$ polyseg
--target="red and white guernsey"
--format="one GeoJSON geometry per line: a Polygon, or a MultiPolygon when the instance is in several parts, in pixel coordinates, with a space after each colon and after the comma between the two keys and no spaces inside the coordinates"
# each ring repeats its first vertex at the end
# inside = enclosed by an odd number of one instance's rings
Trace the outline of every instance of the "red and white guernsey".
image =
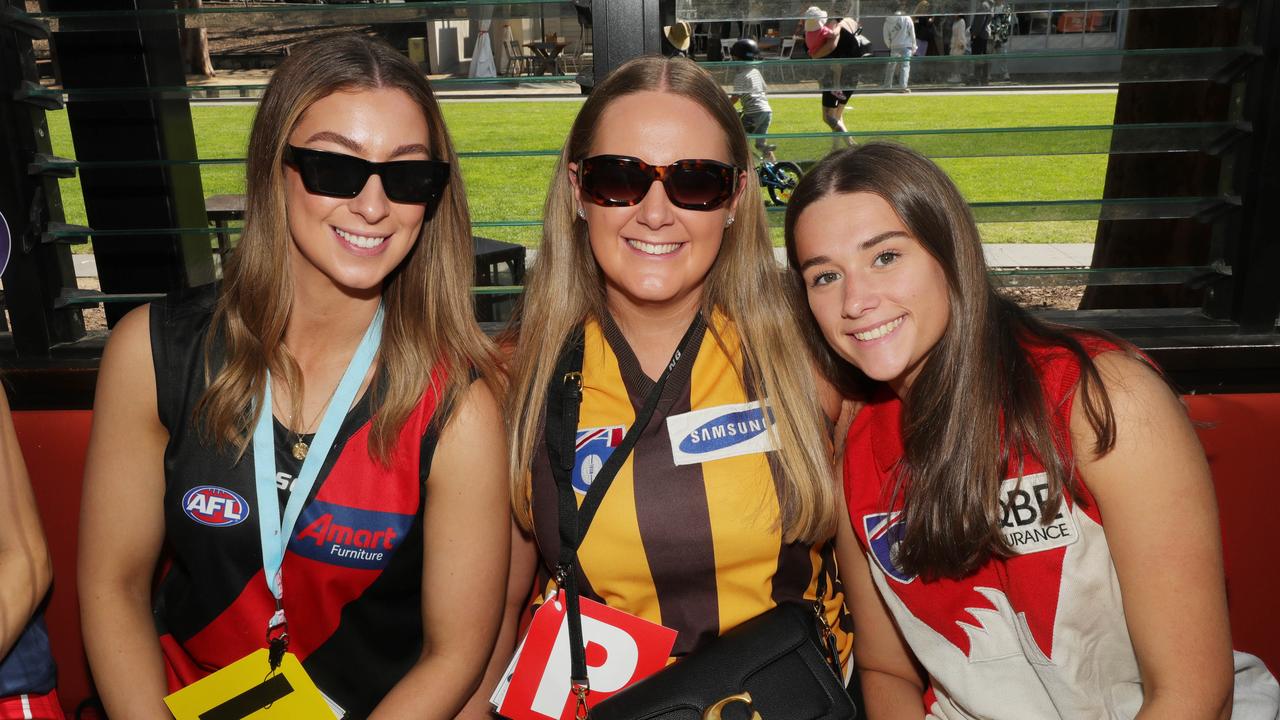
{"type": "MultiPolygon", "coordinates": [[[[1133,718],[1143,701],[1141,679],[1125,621],[1120,589],[1097,507],[1082,484],[1084,504],[1065,498],[1059,514],[1042,523],[1041,506],[1048,487],[1042,465],[1027,457],[1020,480],[1016,468],[1000,489],[1003,534],[1017,555],[1007,560],[993,559],[965,579],[926,581],[903,573],[893,562],[905,526],[900,516],[887,505],[896,465],[903,453],[900,430],[901,402],[887,391],[865,406],[848,433],[843,476],[852,524],[868,560],[874,582],[908,645],[931,677],[923,702],[930,718],[960,719],[975,718],[1133,718]]],[[[1059,427],[1067,427],[1080,367],[1065,348],[1027,347],[1038,368],[1047,403],[1059,427]]],[[[1237,652],[1236,718],[1275,718],[1280,689],[1258,659],[1237,652]]]]}

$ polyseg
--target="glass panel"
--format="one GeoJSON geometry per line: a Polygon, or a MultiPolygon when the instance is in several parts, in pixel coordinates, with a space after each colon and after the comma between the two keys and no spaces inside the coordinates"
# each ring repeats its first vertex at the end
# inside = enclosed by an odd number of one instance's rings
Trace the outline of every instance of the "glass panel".
{"type": "Polygon", "coordinates": [[[63,289],[61,295],[52,302],[55,309],[88,307],[104,303],[144,303],[162,299],[165,295],[161,293],[111,294],[93,290],[71,289],[63,289]]]}
{"type": "Polygon", "coordinates": [[[1090,285],[1099,286],[1138,285],[1156,285],[1200,283],[1219,277],[1230,275],[1229,269],[1219,266],[1197,266],[1150,267],[1101,269],[1049,268],[1006,270],[991,270],[989,274],[997,287],[1052,287],[1090,285]]]}
{"type": "MultiPolygon", "coordinates": [[[[110,101],[135,98],[183,99],[189,97],[195,99],[234,97],[259,98],[267,86],[264,82],[252,84],[230,84],[199,86],[180,86],[137,88],[100,88],[67,90],[57,86],[43,87],[30,86],[25,92],[26,96],[41,98],[58,98],[76,101],[110,101]]],[[[432,88],[438,91],[446,91],[452,88],[465,87],[469,88],[479,85],[509,87],[526,84],[544,85],[549,84],[565,84],[566,89],[577,93],[578,86],[574,81],[574,76],[564,75],[535,76],[461,77],[438,78],[430,81],[432,88]]]]}
{"type": "Polygon", "coordinates": [[[444,0],[439,2],[368,3],[334,5],[316,4],[283,4],[271,8],[242,6],[218,7],[205,6],[199,9],[148,9],[125,12],[115,10],[30,13],[29,17],[45,20],[53,32],[73,32],[118,29],[133,24],[134,17],[147,24],[178,22],[183,28],[232,29],[252,27],[260,31],[297,29],[320,25],[333,26],[464,19],[501,9],[502,17],[512,19],[539,18],[545,5],[564,5],[568,3],[541,0],[444,0]]]}
{"type": "MultiPolygon", "coordinates": [[[[1239,199],[1231,197],[1187,198],[1172,198],[1105,199],[991,202],[972,202],[970,206],[978,223],[1172,219],[1212,215],[1220,210],[1239,205],[1239,199]]],[[[43,235],[45,242],[75,241],[79,239],[124,237],[133,236],[239,234],[241,227],[229,226],[222,228],[155,228],[99,230],[72,227],[51,229],[43,235]]],[[[473,228],[533,228],[542,226],[541,219],[505,219],[472,222],[473,228]]],[[[785,205],[765,208],[771,225],[781,228],[786,210],[785,205]]]]}
{"type": "MultiPolygon", "coordinates": [[[[676,0],[676,14],[679,19],[693,22],[786,19],[803,19],[806,8],[815,4],[831,11],[831,3],[816,3],[811,0],[676,0]]],[[[1229,3],[1219,0],[1087,0],[1017,0],[1015,4],[1018,15],[1032,15],[1060,11],[1088,11],[1103,12],[1121,9],[1135,10],[1198,7],[1215,7],[1229,3]]],[[[847,0],[839,4],[849,15],[862,19],[892,16],[898,9],[898,0],[847,0]]],[[[972,13],[977,11],[978,3],[967,0],[931,0],[930,8],[933,15],[972,13]]]]}
{"type": "MultiPolygon", "coordinates": [[[[1006,74],[1014,84],[1057,85],[1208,80],[1225,80],[1243,70],[1258,55],[1252,48],[1193,48],[1185,49],[1127,50],[1110,49],[1024,52],[979,56],[929,56],[910,59],[910,87],[957,87],[976,83],[977,72],[984,67],[991,80],[1003,79],[1006,74]]],[[[700,62],[722,85],[732,89],[737,74],[752,66],[761,72],[772,95],[807,93],[838,88],[854,94],[884,92],[883,82],[888,66],[903,63],[899,58],[871,57],[856,59],[784,60],[768,59],[757,62],[700,62]]],[[[98,101],[142,97],[173,99],[189,97],[261,96],[265,83],[180,87],[65,89],[54,87],[28,87],[24,93],[30,97],[88,101],[98,101]]],[[[432,86],[439,91],[481,85],[500,87],[518,84],[572,84],[572,75],[547,75],[537,76],[433,79],[432,86]]]]}
{"type": "Polygon", "coordinates": [[[1046,155],[1121,154],[1182,152],[1213,152],[1249,132],[1247,126],[1234,123],[1151,123],[1147,124],[1043,127],[971,128],[933,130],[857,131],[839,134],[827,133],[803,133],[771,134],[764,137],[768,143],[777,145],[776,155],[780,160],[802,161],[819,159],[831,149],[833,136],[845,136],[860,144],[875,141],[888,141],[909,146],[935,159],[967,157],[1004,157],[1046,155]]]}
{"type": "MultiPolygon", "coordinates": [[[[1230,197],[1189,197],[1174,198],[1103,199],[987,202],[971,202],[970,207],[978,223],[1040,222],[1048,221],[1095,221],[1177,219],[1212,215],[1219,210],[1239,205],[1239,199],[1230,197]]],[[[786,208],[779,205],[765,208],[772,227],[782,227],[786,208]]]]}
{"type": "MultiPolygon", "coordinates": [[[[888,141],[909,146],[933,158],[1042,156],[1047,155],[1126,154],[1186,152],[1213,152],[1230,144],[1249,132],[1247,126],[1237,123],[1149,123],[1114,126],[971,128],[937,130],[865,131],[842,133],[793,133],[758,136],[777,146],[775,152],[779,159],[804,162],[821,158],[830,150],[833,137],[848,137],[860,144],[875,141],[888,141]]],[[[224,158],[81,162],[64,158],[38,156],[29,166],[31,171],[41,173],[85,169],[107,169],[178,165],[243,165],[245,158],[224,158]]],[[[528,150],[462,151],[457,153],[460,159],[535,157],[559,157],[559,148],[528,150]]]]}
{"type": "MultiPolygon", "coordinates": [[[[1250,47],[1137,50],[1101,49],[1028,51],[994,55],[928,56],[909,59],[910,87],[950,87],[976,84],[981,71],[993,82],[1007,77],[1014,84],[1065,85],[1108,83],[1158,82],[1230,79],[1259,55],[1250,47]]],[[[722,86],[733,87],[735,75],[753,67],[761,72],[771,94],[810,93],[820,90],[838,89],[853,93],[884,92],[885,77],[891,66],[903,64],[902,58],[876,56],[861,58],[813,59],[770,59],[754,62],[702,62],[722,86]]]]}
{"type": "MultiPolygon", "coordinates": [[[[164,297],[164,293],[143,293],[127,294],[105,293],[97,290],[75,289],[64,289],[62,293],[53,303],[55,309],[91,307],[102,304],[141,303],[154,301],[164,297]]],[[[473,295],[519,295],[522,291],[524,286],[486,286],[470,288],[473,295]]]]}

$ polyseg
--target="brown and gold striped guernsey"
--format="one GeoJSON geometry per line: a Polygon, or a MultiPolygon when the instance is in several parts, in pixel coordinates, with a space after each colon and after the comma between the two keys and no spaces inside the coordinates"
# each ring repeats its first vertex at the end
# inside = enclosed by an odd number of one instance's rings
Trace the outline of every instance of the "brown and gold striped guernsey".
{"type": "MultiPolygon", "coordinates": [[[[769,433],[761,433],[761,412],[741,407],[754,400],[742,380],[740,343],[734,326],[718,312],[695,344],[699,351],[685,354],[673,369],[653,417],[604,498],[579,552],[583,595],[679,631],[672,657],[681,657],[718,635],[782,602],[815,597],[823,554],[830,561],[831,548],[782,543],[773,453],[751,449],[771,442],[769,433]]],[[[580,504],[590,478],[631,423],[654,383],[641,369],[638,360],[611,318],[586,323],[583,381],[574,481],[580,504]]],[[[533,517],[540,556],[538,587],[545,593],[555,588],[549,579],[559,551],[556,490],[542,441],[532,468],[533,517]]],[[[847,623],[837,623],[842,601],[838,586],[828,581],[827,616],[835,629],[842,658],[847,658],[852,643],[847,623]]]]}

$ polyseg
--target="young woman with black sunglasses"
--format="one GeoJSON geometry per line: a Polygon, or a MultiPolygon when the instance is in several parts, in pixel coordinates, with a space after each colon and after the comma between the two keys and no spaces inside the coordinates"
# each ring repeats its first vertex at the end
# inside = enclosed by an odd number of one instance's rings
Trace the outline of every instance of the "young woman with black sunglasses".
{"type": "MultiPolygon", "coordinates": [[[[705,71],[687,59],[644,57],[623,64],[591,92],[573,125],[554,173],[545,208],[543,241],[520,307],[507,405],[510,427],[512,495],[519,528],[514,543],[507,615],[487,687],[506,665],[516,641],[515,628],[533,582],[537,603],[554,595],[559,557],[557,490],[546,448],[544,425],[553,423],[547,400],[559,358],[581,338],[581,394],[571,480],[580,503],[654,392],[653,418],[637,427],[638,439],[606,491],[578,553],[580,595],[678,632],[669,656],[683,658],[737,625],[783,602],[809,602],[825,587],[825,615],[834,627],[841,655],[847,655],[851,638],[837,620],[842,601],[828,561],[838,502],[826,416],[805,340],[787,314],[796,310],[774,255],[746,136],[726,94],[705,71]]],[[[839,397],[827,392],[825,411],[838,414],[839,397]]]]}
{"type": "Polygon", "coordinates": [[[245,658],[264,679],[279,668],[299,692],[299,676],[289,674],[295,657],[337,718],[452,718],[478,681],[500,622],[500,607],[474,599],[501,595],[509,545],[502,422],[495,398],[500,376],[492,346],[474,322],[469,290],[473,269],[468,215],[457,163],[437,102],[418,68],[382,42],[347,34],[298,46],[276,72],[260,104],[248,148],[246,226],[220,286],[196,289],[133,311],[116,325],[102,362],[83,502],[79,586],[88,654],[102,700],[113,717],[169,718],[163,697],[198,681],[217,684],[220,670],[245,658]],[[169,550],[154,592],[151,583],[163,545],[169,550]]]}

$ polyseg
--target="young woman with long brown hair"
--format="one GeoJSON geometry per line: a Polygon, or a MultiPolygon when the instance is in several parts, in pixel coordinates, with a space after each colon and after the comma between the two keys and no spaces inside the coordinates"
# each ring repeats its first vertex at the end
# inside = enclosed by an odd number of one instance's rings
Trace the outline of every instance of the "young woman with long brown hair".
{"type": "Polygon", "coordinates": [[[105,706],[113,716],[135,719],[169,717],[161,698],[265,647],[295,655],[339,718],[452,717],[477,684],[501,617],[498,603],[477,603],[474,598],[501,596],[509,542],[503,428],[495,397],[500,377],[492,347],[475,323],[469,293],[472,243],[459,168],[437,103],[420,70],[381,41],[350,34],[298,46],[276,72],[261,102],[249,142],[245,229],[219,288],[198,289],[134,311],[116,325],[102,362],[84,493],[79,587],[88,654],[105,706]],[[153,597],[152,582],[162,545],[172,550],[153,597]]]}
{"type": "MultiPolygon", "coordinates": [[[[514,543],[508,617],[490,672],[504,668],[515,642],[515,626],[537,571],[537,601],[554,591],[558,548],[557,490],[544,442],[550,384],[562,351],[580,337],[583,349],[581,400],[573,481],[578,503],[657,386],[655,412],[606,492],[578,554],[581,595],[678,631],[672,657],[693,653],[720,634],[782,602],[813,601],[836,524],[839,492],[831,471],[829,433],[806,341],[789,318],[796,305],[773,254],[746,136],[726,94],[706,72],[688,59],[645,57],[623,64],[593,90],[572,126],[552,180],[545,208],[543,243],[521,302],[507,407],[510,428],[512,497],[519,526],[537,538],[514,543]],[[736,420],[761,431],[742,442],[700,443],[699,427],[714,435],[736,420]]],[[[841,599],[831,579],[825,584],[828,617],[835,623],[841,599]]],[[[836,622],[840,651],[847,656],[849,636],[836,622]]],[[[830,414],[838,412],[838,397],[826,391],[830,414]]]]}
{"type": "Polygon", "coordinates": [[[787,207],[786,234],[790,263],[802,280],[816,326],[848,373],[857,373],[870,398],[848,432],[844,465],[848,517],[862,550],[840,555],[848,594],[858,633],[855,653],[871,718],[1229,717],[1245,718],[1275,718],[1280,689],[1257,658],[1237,653],[1233,666],[1214,493],[1205,458],[1182,408],[1157,371],[1132,347],[1107,335],[1046,325],[998,294],[989,281],[976,224],[961,194],[942,170],[914,150],[875,143],[829,156],[807,173],[787,207]]]}

